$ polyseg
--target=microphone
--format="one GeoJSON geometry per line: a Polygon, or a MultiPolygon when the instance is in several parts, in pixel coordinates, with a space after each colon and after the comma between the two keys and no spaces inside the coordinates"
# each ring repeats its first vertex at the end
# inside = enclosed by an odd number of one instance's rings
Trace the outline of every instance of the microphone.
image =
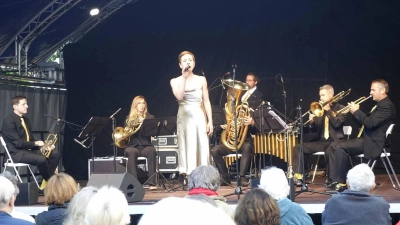
{"type": "Polygon", "coordinates": [[[185,72],[189,70],[190,69],[190,65],[186,65],[188,66],[184,69],[185,72]]]}
{"type": "Polygon", "coordinates": [[[205,76],[204,72],[202,71],[204,70],[200,70],[200,74],[201,72],[202,76],[205,76]]]}
{"type": "Polygon", "coordinates": [[[283,76],[280,74],[278,75],[280,75],[281,83],[284,84],[283,76]]]}
{"type": "Polygon", "coordinates": [[[227,76],[230,75],[230,72],[228,72],[223,75],[223,76],[227,76]]]}
{"type": "Polygon", "coordinates": [[[89,137],[86,138],[86,139],[81,142],[79,140],[75,139],[74,140],[74,141],[82,146],[82,147],[87,148],[89,148],[83,144],[89,137]]]}

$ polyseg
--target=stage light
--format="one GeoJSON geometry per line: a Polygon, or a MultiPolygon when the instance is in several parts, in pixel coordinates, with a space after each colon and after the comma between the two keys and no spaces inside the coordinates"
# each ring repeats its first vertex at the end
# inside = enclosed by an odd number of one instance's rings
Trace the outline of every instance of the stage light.
{"type": "Polygon", "coordinates": [[[98,8],[94,8],[90,10],[90,15],[93,16],[100,14],[99,13],[99,9],[98,8]]]}

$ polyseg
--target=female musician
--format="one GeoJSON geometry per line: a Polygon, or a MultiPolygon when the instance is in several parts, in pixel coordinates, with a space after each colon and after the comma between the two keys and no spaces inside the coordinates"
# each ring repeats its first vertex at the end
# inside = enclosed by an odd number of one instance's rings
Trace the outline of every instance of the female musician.
{"type": "MultiPolygon", "coordinates": [[[[143,137],[137,132],[131,136],[130,141],[124,152],[125,156],[128,157],[127,169],[130,174],[137,178],[137,157],[146,157],[148,166],[148,176],[152,178],[149,180],[150,186],[150,190],[156,189],[155,183],[155,178],[154,174],[156,169],[156,151],[151,142],[150,137],[143,137]]],[[[147,104],[144,97],[139,95],[134,98],[132,103],[130,112],[126,120],[126,126],[135,122],[136,121],[142,123],[144,119],[152,119],[155,117],[147,112],[147,104]]]]}
{"type": "Polygon", "coordinates": [[[193,70],[195,66],[195,57],[190,51],[183,51],[178,57],[179,66],[182,70],[182,75],[172,79],[170,82],[174,96],[178,99],[179,107],[177,118],[177,127],[179,162],[179,174],[188,175],[198,166],[203,165],[209,165],[209,144],[208,135],[211,135],[213,131],[212,115],[207,86],[207,82],[205,77],[193,74],[193,70]]]}

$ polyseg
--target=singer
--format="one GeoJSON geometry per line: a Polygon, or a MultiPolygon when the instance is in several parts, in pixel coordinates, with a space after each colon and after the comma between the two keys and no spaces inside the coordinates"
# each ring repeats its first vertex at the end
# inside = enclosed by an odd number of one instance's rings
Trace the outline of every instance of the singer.
{"type": "MultiPolygon", "coordinates": [[[[130,141],[124,152],[125,156],[128,157],[127,170],[132,175],[137,178],[137,157],[146,157],[148,165],[148,176],[152,179],[149,179],[150,186],[149,190],[153,190],[157,189],[154,175],[156,168],[156,151],[151,142],[150,137],[143,137],[137,132],[130,137],[130,141]]],[[[132,102],[130,112],[126,119],[125,127],[133,120],[139,119],[140,123],[145,119],[152,119],[155,117],[149,113],[147,109],[147,104],[144,97],[139,95],[134,98],[132,102]]]]}
{"type": "Polygon", "coordinates": [[[205,77],[193,74],[193,70],[195,66],[195,57],[190,51],[183,51],[178,57],[179,66],[182,70],[182,75],[178,77],[171,79],[170,83],[174,95],[178,101],[179,107],[177,118],[177,127],[179,162],[179,171],[181,178],[185,178],[185,176],[190,174],[195,168],[201,165],[209,165],[209,144],[208,135],[212,135],[213,131],[212,114],[207,86],[207,82],[205,77]]]}
{"type": "MultiPolygon", "coordinates": [[[[40,147],[44,145],[44,142],[40,140],[36,141],[32,134],[30,120],[24,116],[27,112],[28,108],[26,97],[22,96],[15,96],[11,101],[13,109],[13,113],[4,119],[2,127],[2,136],[10,153],[14,163],[25,163],[37,166],[40,173],[43,179],[40,189],[42,190],[46,187],[46,183],[55,172],[55,170],[59,162],[60,156],[59,151],[53,150],[48,159],[40,152],[40,147]]],[[[55,149],[54,144],[50,148],[55,149]]]]}

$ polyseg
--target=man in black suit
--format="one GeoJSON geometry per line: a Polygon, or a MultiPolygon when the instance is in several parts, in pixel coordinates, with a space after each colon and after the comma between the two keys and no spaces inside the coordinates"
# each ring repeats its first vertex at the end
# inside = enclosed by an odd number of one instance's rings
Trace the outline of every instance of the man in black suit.
{"type": "MultiPolygon", "coordinates": [[[[139,132],[137,132],[131,136],[128,145],[125,149],[124,153],[127,158],[128,156],[127,169],[128,173],[132,174],[133,176],[137,178],[137,157],[146,157],[148,166],[148,174],[150,178],[149,181],[150,190],[156,190],[156,185],[155,187],[156,182],[154,174],[156,169],[156,151],[151,142],[150,137],[141,136],[139,132]]],[[[133,126],[127,126],[129,124],[133,123],[137,123],[141,124],[144,119],[152,119],[155,117],[149,113],[147,109],[147,104],[144,97],[139,95],[134,98],[131,105],[131,109],[126,121],[126,129],[133,126]]]]}
{"type": "MultiPolygon", "coordinates": [[[[324,152],[332,142],[336,142],[344,138],[343,130],[343,126],[346,116],[345,114],[341,114],[335,117],[333,113],[345,107],[337,103],[331,103],[329,104],[325,104],[323,108],[323,114],[321,117],[317,117],[313,114],[309,114],[310,126],[310,130],[316,134],[314,139],[311,139],[309,142],[303,143],[303,155],[301,155],[300,144],[295,145],[293,151],[293,163],[292,167],[297,185],[301,185],[302,176],[303,172],[303,164],[302,162],[303,158],[317,152],[324,152]]],[[[330,102],[334,94],[334,88],[328,84],[321,87],[319,92],[320,98],[320,102],[325,103],[330,102]]],[[[326,164],[329,164],[328,158],[327,160],[326,164]]]]}
{"type": "MultiPolygon", "coordinates": [[[[13,108],[13,113],[4,119],[2,127],[2,135],[8,149],[12,158],[15,163],[25,163],[37,166],[40,173],[43,179],[41,187],[42,191],[44,189],[48,180],[54,173],[60,158],[60,153],[57,151],[52,151],[48,159],[41,153],[40,148],[44,145],[44,141],[36,141],[32,134],[30,120],[24,116],[27,112],[28,108],[27,99],[23,96],[15,96],[11,101],[13,108]]],[[[56,146],[52,145],[49,149],[53,150],[56,146]]]]}
{"type": "Polygon", "coordinates": [[[364,154],[365,158],[373,160],[379,158],[384,147],[389,147],[390,142],[386,137],[386,132],[389,126],[395,123],[396,115],[396,109],[395,107],[387,95],[389,91],[389,85],[384,79],[377,79],[372,82],[370,94],[377,103],[368,114],[361,111],[358,104],[350,103],[350,111],[353,115],[353,120],[362,127],[358,136],[356,139],[348,140],[332,143],[327,150],[327,154],[330,159],[330,177],[333,182],[329,187],[336,189],[338,191],[342,191],[347,188],[346,183],[346,176],[348,171],[351,166],[348,156],[364,154]]]}
{"type": "Polygon", "coordinates": [[[244,93],[241,99],[241,101],[244,101],[245,97],[249,95],[248,99],[247,97],[247,102],[248,102],[250,107],[254,109],[255,108],[260,105],[264,98],[263,94],[262,92],[258,90],[257,85],[260,81],[260,80],[255,74],[255,73],[250,72],[246,77],[246,84],[251,88],[245,93],[244,93]]]}

